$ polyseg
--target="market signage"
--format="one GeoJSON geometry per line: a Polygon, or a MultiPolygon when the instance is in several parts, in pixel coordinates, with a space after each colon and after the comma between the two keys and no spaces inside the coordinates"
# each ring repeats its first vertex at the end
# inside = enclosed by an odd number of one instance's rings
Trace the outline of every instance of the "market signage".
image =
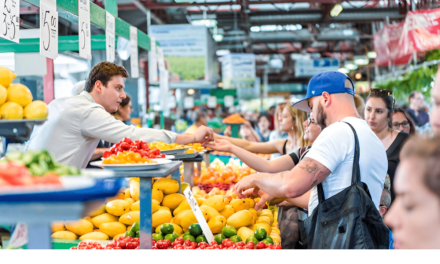
{"type": "Polygon", "coordinates": [[[250,88],[254,86],[256,74],[255,58],[255,54],[239,54],[231,53],[222,57],[222,76],[223,88],[227,89],[250,88]]]}
{"type": "Polygon", "coordinates": [[[398,65],[407,64],[411,59],[414,52],[423,52],[440,48],[440,9],[435,9],[431,10],[423,10],[408,12],[404,22],[386,26],[374,35],[374,45],[377,55],[375,63],[380,66],[386,66],[390,63],[393,65],[398,65]]]}
{"type": "Polygon", "coordinates": [[[295,60],[295,77],[310,77],[323,72],[328,71],[337,71],[340,67],[340,63],[339,59],[327,58],[325,59],[303,60],[295,60]]]}
{"type": "Polygon", "coordinates": [[[56,59],[58,55],[58,13],[56,10],[56,0],[40,0],[40,54],[47,57],[52,59],[56,59]]]}
{"type": "Polygon", "coordinates": [[[163,69],[161,70],[160,71],[160,108],[163,112],[164,117],[165,116],[169,116],[170,112],[169,102],[169,73],[167,70],[163,69]]]}
{"type": "Polygon", "coordinates": [[[209,244],[213,241],[214,241],[214,237],[203,215],[199,206],[198,205],[197,201],[190,190],[190,188],[186,188],[184,191],[184,194],[199,224],[202,229],[205,236],[209,244]]]}
{"type": "Polygon", "coordinates": [[[106,60],[110,62],[114,62],[115,58],[115,17],[107,11],[106,12],[106,60]]]}
{"type": "Polygon", "coordinates": [[[80,56],[89,60],[92,58],[91,51],[91,36],[90,13],[90,0],[78,0],[78,23],[79,29],[78,27],[79,41],[79,52],[80,56]]]}
{"type": "Polygon", "coordinates": [[[19,0],[0,0],[0,37],[6,39],[10,40],[14,42],[19,43],[19,28],[20,20],[19,16],[20,6],[19,0]]]}
{"type": "Polygon", "coordinates": [[[130,60],[131,64],[131,78],[138,78],[139,76],[139,70],[138,51],[138,47],[137,32],[137,28],[135,27],[130,26],[130,36],[131,56],[130,60]]]}
{"type": "Polygon", "coordinates": [[[157,63],[156,41],[154,37],[150,37],[150,51],[148,52],[149,68],[149,79],[150,83],[156,83],[158,82],[157,63]]]}

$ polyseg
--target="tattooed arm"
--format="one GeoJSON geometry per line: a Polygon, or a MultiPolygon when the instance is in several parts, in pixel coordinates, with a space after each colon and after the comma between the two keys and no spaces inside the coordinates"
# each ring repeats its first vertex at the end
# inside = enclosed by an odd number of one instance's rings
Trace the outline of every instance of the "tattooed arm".
{"type": "Polygon", "coordinates": [[[263,173],[252,175],[245,177],[239,182],[235,186],[238,196],[243,197],[242,192],[250,188],[256,187],[274,197],[283,198],[281,197],[293,198],[301,196],[321,182],[325,180],[326,177],[330,175],[331,171],[317,161],[310,158],[304,158],[301,162],[290,171],[283,172],[276,174],[271,174],[263,173]]]}

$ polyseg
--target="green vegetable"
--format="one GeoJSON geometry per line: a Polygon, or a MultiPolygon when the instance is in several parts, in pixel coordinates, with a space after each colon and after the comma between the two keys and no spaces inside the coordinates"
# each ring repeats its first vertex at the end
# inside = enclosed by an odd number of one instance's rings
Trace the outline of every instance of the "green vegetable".
{"type": "Polygon", "coordinates": [[[38,176],[42,176],[46,173],[45,172],[41,166],[36,163],[33,163],[30,165],[30,169],[33,173],[33,175],[38,176]]]}
{"type": "Polygon", "coordinates": [[[32,151],[29,151],[24,154],[23,154],[22,158],[22,162],[27,166],[29,166],[34,162],[36,157],[32,151]]]}

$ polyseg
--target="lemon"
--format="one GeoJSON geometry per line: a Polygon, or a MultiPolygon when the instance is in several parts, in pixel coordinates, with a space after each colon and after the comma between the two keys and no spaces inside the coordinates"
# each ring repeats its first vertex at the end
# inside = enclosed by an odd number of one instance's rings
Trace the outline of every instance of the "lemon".
{"type": "Polygon", "coordinates": [[[7,101],[9,102],[13,102],[17,103],[23,107],[25,107],[31,103],[33,98],[31,93],[30,91],[25,85],[21,84],[12,84],[8,87],[7,92],[8,92],[7,101]]]}
{"type": "Polygon", "coordinates": [[[7,90],[4,86],[0,85],[0,106],[4,103],[6,102],[7,96],[7,90]]]}
{"type": "Polygon", "coordinates": [[[42,101],[38,100],[32,102],[24,108],[24,117],[27,119],[43,119],[47,118],[48,114],[48,108],[46,104],[42,101]]]}
{"type": "Polygon", "coordinates": [[[23,108],[18,104],[14,102],[5,102],[0,108],[0,119],[23,119],[23,108]]]}
{"type": "Polygon", "coordinates": [[[13,79],[15,79],[16,76],[14,72],[5,67],[0,67],[0,85],[6,87],[6,88],[12,83],[13,79]]]}

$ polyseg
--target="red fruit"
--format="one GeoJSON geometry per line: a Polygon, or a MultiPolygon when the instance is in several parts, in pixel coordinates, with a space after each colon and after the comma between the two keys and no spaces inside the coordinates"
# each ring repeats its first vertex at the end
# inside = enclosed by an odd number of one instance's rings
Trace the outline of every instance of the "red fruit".
{"type": "Polygon", "coordinates": [[[267,207],[268,209],[267,204],[264,204],[262,208],[263,209],[267,209],[267,207]]]}
{"type": "Polygon", "coordinates": [[[280,245],[275,245],[274,244],[273,249],[279,250],[282,249],[282,246],[280,245]]]}
{"type": "Polygon", "coordinates": [[[243,241],[239,242],[236,243],[237,247],[239,246],[244,247],[245,246],[245,242],[241,242],[243,241]]]}
{"type": "Polygon", "coordinates": [[[202,250],[207,248],[209,246],[207,246],[203,244],[201,245],[199,245],[199,249],[201,249],[202,250]]]}
{"type": "Polygon", "coordinates": [[[266,244],[263,242],[258,242],[257,245],[257,249],[265,249],[266,248],[266,244]]]}
{"type": "Polygon", "coordinates": [[[157,250],[158,248],[155,246],[152,247],[153,250],[157,250]]]}
{"type": "Polygon", "coordinates": [[[116,247],[112,248],[112,250],[121,250],[123,248],[119,247],[116,247]]]}
{"type": "Polygon", "coordinates": [[[246,246],[247,249],[255,249],[255,245],[254,242],[251,241],[247,243],[246,246]]]}
{"type": "Polygon", "coordinates": [[[218,248],[219,249],[224,249],[224,246],[223,245],[219,245],[218,248]]]}
{"type": "Polygon", "coordinates": [[[140,243],[140,239],[138,238],[132,238],[132,242],[135,242],[140,243]]]}
{"type": "Polygon", "coordinates": [[[93,245],[87,245],[86,249],[93,249],[96,247],[93,245]]]}
{"type": "Polygon", "coordinates": [[[191,246],[191,242],[192,244],[191,240],[187,239],[186,241],[185,239],[184,245],[187,246],[191,246]]]}
{"type": "Polygon", "coordinates": [[[111,156],[113,154],[109,151],[105,151],[103,154],[103,158],[107,158],[111,156]]]}
{"type": "Polygon", "coordinates": [[[180,238],[176,238],[174,242],[177,243],[181,245],[184,243],[183,238],[179,237],[180,238]]]}
{"type": "Polygon", "coordinates": [[[207,247],[209,246],[209,244],[205,242],[201,242],[197,245],[200,247],[202,246],[207,247]]]}
{"type": "Polygon", "coordinates": [[[237,246],[237,250],[242,250],[246,248],[242,246],[237,246]]]}
{"type": "Polygon", "coordinates": [[[222,243],[223,247],[228,247],[225,245],[229,242],[231,242],[230,239],[227,238],[223,240],[222,243]]]}
{"type": "Polygon", "coordinates": [[[116,245],[122,249],[126,249],[126,247],[127,243],[123,241],[118,241],[116,245]]]}
{"type": "Polygon", "coordinates": [[[196,249],[198,245],[197,244],[196,242],[192,242],[191,245],[192,248],[195,249],[196,249]]]}
{"type": "Polygon", "coordinates": [[[79,248],[77,247],[73,247],[69,249],[73,250],[77,250],[79,248]]]}
{"type": "Polygon", "coordinates": [[[139,246],[139,243],[137,242],[128,242],[126,245],[126,249],[134,249],[139,246]]]}
{"type": "Polygon", "coordinates": [[[125,137],[123,140],[124,142],[129,144],[129,145],[133,144],[133,141],[130,139],[125,137]]]}
{"type": "Polygon", "coordinates": [[[143,150],[144,150],[148,151],[149,149],[148,143],[144,142],[142,142],[141,145],[140,149],[141,148],[143,150]]]}

